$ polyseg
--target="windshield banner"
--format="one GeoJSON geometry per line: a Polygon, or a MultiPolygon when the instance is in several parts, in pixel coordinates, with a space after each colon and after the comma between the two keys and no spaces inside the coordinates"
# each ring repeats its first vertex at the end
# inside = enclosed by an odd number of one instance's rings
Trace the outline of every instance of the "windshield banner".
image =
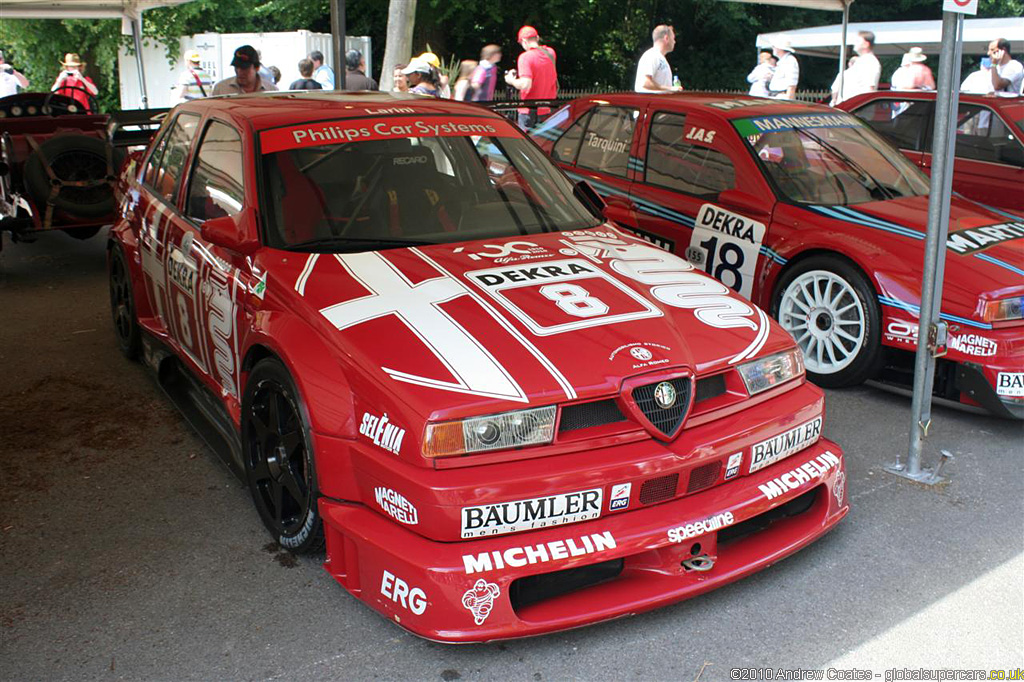
{"type": "Polygon", "coordinates": [[[734,124],[738,132],[744,136],[757,135],[762,133],[803,128],[856,128],[862,125],[857,117],[844,113],[828,113],[828,114],[767,116],[756,118],[735,120],[734,124]]]}
{"type": "Polygon", "coordinates": [[[455,137],[466,136],[519,137],[520,135],[512,124],[503,119],[479,117],[466,117],[448,118],[413,116],[400,116],[377,119],[346,119],[308,123],[262,131],[260,137],[262,153],[267,154],[290,149],[364,141],[412,137],[455,137]]]}

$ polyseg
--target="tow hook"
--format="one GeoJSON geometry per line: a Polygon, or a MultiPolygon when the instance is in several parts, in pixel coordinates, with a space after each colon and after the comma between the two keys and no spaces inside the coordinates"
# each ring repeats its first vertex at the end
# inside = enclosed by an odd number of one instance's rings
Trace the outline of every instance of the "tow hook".
{"type": "Polygon", "coordinates": [[[690,571],[706,572],[711,570],[715,564],[715,560],[706,554],[690,557],[681,561],[681,565],[685,570],[690,571]]]}

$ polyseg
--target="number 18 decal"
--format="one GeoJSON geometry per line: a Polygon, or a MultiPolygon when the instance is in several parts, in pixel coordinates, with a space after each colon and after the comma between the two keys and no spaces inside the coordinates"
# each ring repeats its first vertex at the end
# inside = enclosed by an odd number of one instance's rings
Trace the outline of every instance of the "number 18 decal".
{"type": "Polygon", "coordinates": [[[697,215],[695,226],[686,255],[689,260],[709,274],[746,297],[750,297],[757,260],[766,229],[764,224],[709,204],[704,204],[697,215]]]}

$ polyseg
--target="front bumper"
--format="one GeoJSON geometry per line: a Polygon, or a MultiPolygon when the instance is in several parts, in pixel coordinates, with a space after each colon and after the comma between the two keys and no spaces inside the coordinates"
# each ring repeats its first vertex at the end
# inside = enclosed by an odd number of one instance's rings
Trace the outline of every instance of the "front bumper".
{"type": "Polygon", "coordinates": [[[798,550],[832,529],[847,512],[844,457],[839,447],[825,439],[760,471],[707,490],[668,502],[570,525],[459,542],[437,542],[416,534],[363,505],[320,498],[327,541],[326,569],[353,595],[417,635],[444,642],[474,642],[541,634],[641,612],[695,596],[760,570],[798,550]],[[707,570],[688,569],[681,562],[705,556],[694,563],[707,570]]]}

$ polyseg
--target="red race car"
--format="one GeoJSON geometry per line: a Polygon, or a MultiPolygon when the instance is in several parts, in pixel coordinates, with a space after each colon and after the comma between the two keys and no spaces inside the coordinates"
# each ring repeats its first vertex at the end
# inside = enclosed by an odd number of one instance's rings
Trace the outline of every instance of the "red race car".
{"type": "Polygon", "coordinates": [[[174,109],[146,152],[131,157],[121,178],[121,216],[111,231],[109,270],[113,316],[120,347],[130,357],[142,356],[176,404],[246,481],[263,522],[280,545],[295,552],[315,551],[326,541],[326,570],[353,595],[415,634],[441,641],[479,641],[550,632],[649,609],[707,591],[774,563],[828,532],[846,513],[844,453],[821,435],[824,406],[822,391],[805,380],[800,351],[786,332],[767,315],[685,261],[604,223],[597,194],[572,184],[513,124],[474,106],[431,99],[319,93],[200,99],[174,109]]]}
{"type": "MultiPolygon", "coordinates": [[[[534,138],[572,177],[589,181],[607,201],[606,216],[648,240],[680,255],[769,311],[793,334],[804,353],[808,375],[820,385],[836,387],[856,384],[872,378],[902,386],[911,384],[917,338],[929,185],[925,175],[857,117],[827,107],[787,101],[695,93],[683,95],[611,95],[575,100],[532,131],[534,138]]],[[[941,318],[948,324],[948,345],[940,348],[935,387],[937,397],[979,406],[1001,416],[1024,419],[1024,218],[955,196],[952,201],[941,318]]]]}
{"type": "MultiPolygon", "coordinates": [[[[969,199],[1019,215],[1024,215],[1024,97],[999,97],[959,94],[953,189],[969,199]]],[[[913,162],[930,175],[932,160],[931,147],[936,93],[919,91],[882,91],[862,94],[840,103],[837,107],[858,116],[900,150],[913,162]]]]}
{"type": "Polygon", "coordinates": [[[94,236],[103,226],[112,223],[115,213],[114,185],[125,155],[123,150],[108,143],[109,115],[88,113],[77,99],[53,93],[21,93],[0,98],[0,232],[9,231],[15,241],[32,239],[32,234],[42,230],[59,229],[76,238],[84,239],[94,236]]]}

